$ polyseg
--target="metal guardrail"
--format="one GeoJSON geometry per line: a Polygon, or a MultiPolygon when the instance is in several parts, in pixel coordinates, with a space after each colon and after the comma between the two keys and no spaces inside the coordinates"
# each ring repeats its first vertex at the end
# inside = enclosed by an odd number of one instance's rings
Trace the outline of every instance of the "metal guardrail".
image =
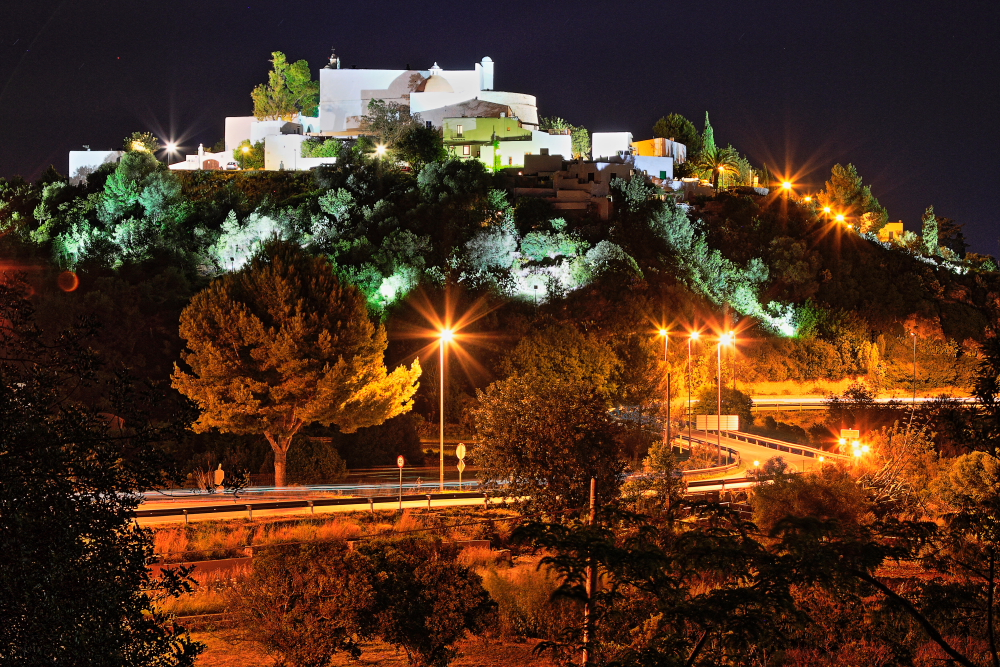
{"type": "MultiPolygon", "coordinates": [[[[314,512],[316,507],[343,506],[357,505],[363,508],[367,507],[373,509],[375,504],[400,503],[400,495],[379,496],[344,498],[328,498],[274,501],[247,503],[232,503],[183,507],[171,507],[136,511],[136,518],[184,517],[186,521],[188,516],[207,514],[221,514],[245,511],[252,520],[253,510],[300,509],[311,508],[314,512]]],[[[421,501],[435,499],[442,500],[484,498],[484,494],[479,492],[465,492],[442,495],[428,494],[410,494],[401,496],[403,502],[421,501]]]]}
{"type": "Polygon", "coordinates": [[[836,458],[848,458],[846,456],[797,444],[737,431],[733,431],[728,434],[728,438],[737,440],[778,451],[809,458],[827,457],[836,458]]]}

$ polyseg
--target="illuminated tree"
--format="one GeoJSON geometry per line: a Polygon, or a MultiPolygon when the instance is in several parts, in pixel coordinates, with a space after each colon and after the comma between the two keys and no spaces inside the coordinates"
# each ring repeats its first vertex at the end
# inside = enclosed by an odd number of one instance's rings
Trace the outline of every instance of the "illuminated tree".
{"type": "Polygon", "coordinates": [[[704,132],[702,136],[702,151],[708,153],[714,153],[717,149],[717,148],[714,138],[714,131],[710,123],[708,112],[706,110],[705,119],[705,125],[704,132]]]}
{"type": "Polygon", "coordinates": [[[701,151],[695,164],[703,176],[711,179],[714,187],[718,187],[720,178],[723,173],[738,173],[740,162],[740,154],[731,146],[721,148],[715,147],[713,142],[710,149],[708,145],[701,151]]]}
{"type": "Polygon", "coordinates": [[[832,168],[831,179],[826,182],[824,190],[817,194],[819,205],[860,217],[867,213],[874,213],[876,217],[865,222],[871,232],[876,232],[884,226],[888,219],[888,214],[873,195],[869,186],[865,186],[855,167],[851,164],[844,166],[837,164],[832,168]]]}
{"type": "Polygon", "coordinates": [[[938,219],[934,212],[933,206],[929,206],[922,215],[921,222],[922,235],[925,253],[932,256],[937,255],[939,246],[938,239],[938,219]]]}
{"type": "Polygon", "coordinates": [[[263,169],[265,164],[264,159],[264,142],[262,141],[253,144],[248,140],[244,140],[233,150],[233,157],[241,169],[263,169]]]}
{"type": "Polygon", "coordinates": [[[193,426],[199,433],[212,429],[239,434],[263,434],[272,446],[275,462],[275,485],[285,485],[286,457],[294,435],[309,423],[336,424],[344,433],[380,423],[409,409],[421,368],[417,362],[388,374],[382,360],[387,342],[385,329],[371,324],[362,294],[355,287],[341,283],[324,257],[311,257],[292,244],[272,239],[240,270],[218,279],[196,296],[181,315],[180,332],[190,350],[181,356],[192,372],[175,367],[173,386],[197,403],[202,413],[193,426]]]}
{"type": "Polygon", "coordinates": [[[411,114],[408,105],[376,99],[371,99],[368,104],[367,112],[362,118],[362,125],[366,133],[374,136],[379,144],[394,148],[403,136],[422,124],[419,114],[411,114]]]}
{"type": "Polygon", "coordinates": [[[254,106],[254,116],[259,120],[291,120],[299,113],[308,116],[316,116],[319,98],[319,83],[312,80],[308,62],[303,59],[289,65],[285,54],[279,51],[271,53],[273,67],[268,76],[268,83],[258,85],[251,93],[254,106]]]}
{"type": "Polygon", "coordinates": [[[152,154],[160,149],[159,141],[151,132],[134,132],[124,140],[123,148],[127,152],[138,151],[152,154]]]}

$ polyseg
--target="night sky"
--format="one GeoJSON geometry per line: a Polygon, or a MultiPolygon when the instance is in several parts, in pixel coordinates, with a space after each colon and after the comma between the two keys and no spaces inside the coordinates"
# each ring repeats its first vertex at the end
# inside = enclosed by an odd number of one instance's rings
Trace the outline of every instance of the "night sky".
{"type": "Polygon", "coordinates": [[[990,157],[1000,144],[1000,2],[836,2],[465,2],[296,1],[150,0],[0,0],[0,176],[36,177],[51,163],[65,173],[69,149],[117,149],[132,130],[151,130],[162,138],[177,138],[189,151],[222,138],[224,116],[251,114],[250,90],[266,78],[270,51],[283,50],[291,60],[307,59],[315,72],[335,46],[346,67],[427,69],[436,61],[445,69],[469,69],[486,54],[496,62],[496,89],[536,94],[541,115],[557,115],[593,131],[629,130],[637,139],[650,138],[652,125],[662,115],[678,111],[701,125],[708,109],[718,143],[731,143],[753,161],[794,177],[804,191],[821,187],[834,162],[853,162],[891,216],[915,230],[926,205],[962,224],[974,251],[998,255],[997,166],[990,157]]]}

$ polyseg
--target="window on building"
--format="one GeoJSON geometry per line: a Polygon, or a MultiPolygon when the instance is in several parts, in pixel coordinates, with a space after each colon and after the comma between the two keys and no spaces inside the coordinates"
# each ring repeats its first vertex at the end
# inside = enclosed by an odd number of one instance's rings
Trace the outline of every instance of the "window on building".
{"type": "Polygon", "coordinates": [[[662,179],[666,179],[666,172],[665,170],[661,170],[659,173],[659,177],[662,181],[662,179]]]}
{"type": "Polygon", "coordinates": [[[471,146],[469,145],[464,145],[463,148],[463,155],[467,156],[471,155],[471,146]]]}
{"type": "Polygon", "coordinates": [[[425,121],[427,130],[428,129],[432,129],[433,128],[433,124],[432,121],[427,120],[429,121],[425,121]]]}
{"type": "Polygon", "coordinates": [[[464,126],[460,124],[461,125],[457,125],[457,135],[458,137],[462,137],[464,132],[464,126]]]}

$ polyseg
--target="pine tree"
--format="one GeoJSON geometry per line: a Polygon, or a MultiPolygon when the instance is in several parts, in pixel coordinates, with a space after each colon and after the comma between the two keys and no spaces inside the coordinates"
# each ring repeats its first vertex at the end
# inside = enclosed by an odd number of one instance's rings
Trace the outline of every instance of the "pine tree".
{"type": "Polygon", "coordinates": [[[193,426],[199,433],[213,428],[235,434],[264,434],[274,451],[275,485],[285,485],[287,453],[295,434],[309,424],[337,425],[343,433],[378,424],[409,410],[421,368],[416,360],[410,368],[400,367],[388,375],[382,359],[388,342],[384,328],[373,325],[366,309],[364,296],[356,287],[341,283],[324,257],[311,257],[293,244],[273,239],[265,243],[240,271],[221,277],[194,297],[181,316],[180,331],[190,350],[181,356],[192,372],[174,367],[173,386],[197,403],[203,413],[193,426]]]}
{"type": "Polygon", "coordinates": [[[931,256],[937,255],[939,251],[939,241],[938,236],[939,232],[938,219],[934,212],[933,206],[929,206],[925,211],[922,217],[922,234],[924,246],[926,253],[931,256]]]}
{"type": "Polygon", "coordinates": [[[705,119],[705,127],[702,139],[702,147],[701,149],[703,154],[713,154],[716,152],[717,148],[714,138],[714,131],[710,123],[708,112],[706,110],[705,119]]]}

